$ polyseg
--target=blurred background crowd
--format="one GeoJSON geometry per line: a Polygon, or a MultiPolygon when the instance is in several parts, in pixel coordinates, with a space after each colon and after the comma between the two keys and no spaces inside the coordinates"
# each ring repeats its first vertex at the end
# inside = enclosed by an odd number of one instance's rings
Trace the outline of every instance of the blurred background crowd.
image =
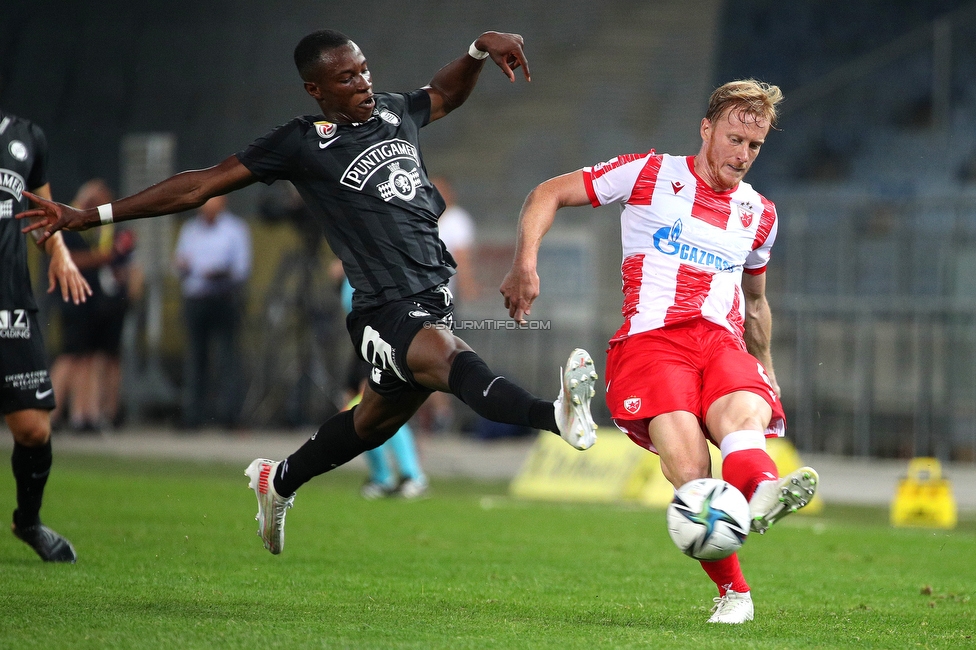
{"type": "MultiPolygon", "coordinates": [[[[41,125],[49,141],[51,186],[56,199],[97,206],[107,195],[127,195],[179,170],[210,166],[295,115],[314,113],[290,59],[300,37],[320,27],[342,30],[367,51],[376,91],[408,91],[421,86],[487,28],[523,34],[533,83],[509,85],[501,75],[487,75],[459,113],[424,130],[427,170],[466,212],[450,216],[451,250],[459,260],[458,317],[476,322],[507,319],[497,288],[511,261],[518,210],[527,192],[545,178],[629,152],[695,153],[699,146],[698,124],[711,90],[728,79],[753,77],[781,86],[786,96],[781,119],[747,180],[778,206],[781,225],[768,276],[774,323],[773,355],[794,442],[800,450],[864,456],[976,460],[976,14],[973,0],[816,1],[725,0],[481,3],[281,0],[102,2],[39,0],[5,7],[0,25],[0,105],[41,125]]],[[[84,309],[43,305],[59,405],[56,419],[65,430],[90,431],[149,422],[184,427],[265,428],[315,425],[344,406],[350,346],[333,258],[290,186],[249,187],[197,212],[73,235],[71,247],[97,293],[84,309]],[[194,228],[215,238],[203,251],[179,245],[181,232],[194,228]],[[227,240],[247,260],[218,253],[227,240]]],[[[564,210],[539,257],[543,292],[532,315],[546,326],[536,330],[471,329],[458,333],[497,368],[539,395],[549,395],[565,351],[579,345],[600,353],[620,322],[619,229],[616,208],[564,210]]],[[[486,438],[526,433],[481,422],[452,398],[430,404],[415,423],[422,434],[459,431],[486,438]]],[[[593,414],[607,425],[607,411],[598,397],[593,414]]]]}

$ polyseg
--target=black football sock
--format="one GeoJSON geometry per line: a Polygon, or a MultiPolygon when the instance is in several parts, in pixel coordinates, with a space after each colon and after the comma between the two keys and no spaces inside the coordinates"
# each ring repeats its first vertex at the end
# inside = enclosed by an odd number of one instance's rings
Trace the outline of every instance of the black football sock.
{"type": "Polygon", "coordinates": [[[39,513],[41,508],[44,489],[49,475],[52,463],[52,449],[50,441],[43,445],[34,447],[28,447],[15,442],[11,459],[11,463],[16,484],[17,502],[17,509],[14,514],[15,525],[19,528],[27,528],[40,522],[39,513]]]}
{"type": "Polygon", "coordinates": [[[465,351],[458,354],[452,364],[449,379],[449,386],[452,392],[479,415],[495,422],[519,425],[558,432],[553,403],[537,398],[524,389],[492,371],[474,351],[465,351]]]}
{"type": "Polygon", "coordinates": [[[290,496],[302,485],[314,477],[327,472],[351,460],[362,453],[377,446],[368,444],[356,434],[354,426],[354,408],[337,414],[325,422],[311,438],[279,465],[274,481],[275,492],[284,497],[290,496]]]}

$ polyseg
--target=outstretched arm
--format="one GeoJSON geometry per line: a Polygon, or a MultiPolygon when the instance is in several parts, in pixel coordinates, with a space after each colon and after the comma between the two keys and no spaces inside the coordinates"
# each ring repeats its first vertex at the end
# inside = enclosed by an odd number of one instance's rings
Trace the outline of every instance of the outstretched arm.
{"type": "MultiPolygon", "coordinates": [[[[114,222],[165,215],[196,208],[214,196],[225,194],[253,183],[256,179],[246,167],[233,155],[217,165],[206,169],[182,172],[133,195],[110,203],[114,222]]],[[[25,192],[39,207],[18,214],[16,218],[29,218],[33,222],[22,230],[26,232],[42,229],[43,233],[38,242],[42,244],[61,229],[82,230],[101,225],[100,213],[96,208],[80,210],[25,192]]]]}
{"type": "Polygon", "coordinates": [[[521,210],[515,256],[512,267],[504,279],[500,289],[511,317],[519,322],[524,322],[524,317],[530,313],[532,303],[540,293],[539,278],[537,272],[537,258],[543,237],[553,224],[556,212],[560,207],[585,205],[590,204],[581,169],[546,181],[530,192],[521,210]]]}
{"type": "Polygon", "coordinates": [[[771,356],[771,340],[772,320],[771,311],[765,293],[766,278],[765,273],[754,275],[743,273],[742,280],[742,287],[745,298],[746,316],[744,325],[745,331],[744,337],[747,349],[763,366],[770,381],[771,387],[777,395],[781,395],[781,391],[775,376],[771,356]]]}
{"type": "MultiPolygon", "coordinates": [[[[439,119],[464,103],[474,88],[484,64],[485,58],[478,59],[465,54],[438,71],[425,89],[431,97],[431,107],[430,122],[439,119]]],[[[475,48],[486,53],[497,64],[511,81],[515,81],[515,70],[522,67],[526,81],[531,81],[529,67],[522,48],[523,40],[520,35],[494,32],[485,32],[474,43],[475,48]]]]}
{"type": "MultiPolygon", "coordinates": [[[[48,277],[49,283],[47,292],[52,293],[56,288],[60,287],[62,298],[65,302],[70,300],[75,304],[84,303],[93,292],[75,264],[60,234],[57,233],[42,243],[38,241],[38,246],[44,250],[51,258],[48,267],[48,277]]],[[[33,194],[48,200],[52,198],[49,183],[33,189],[33,194]]]]}

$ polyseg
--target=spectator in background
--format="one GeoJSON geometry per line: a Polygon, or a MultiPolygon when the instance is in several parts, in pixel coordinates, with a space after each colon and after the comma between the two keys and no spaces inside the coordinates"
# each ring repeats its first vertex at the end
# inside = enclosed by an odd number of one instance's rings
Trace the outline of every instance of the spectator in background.
{"type": "Polygon", "coordinates": [[[445,201],[446,207],[438,220],[439,236],[457,265],[456,274],[449,279],[449,286],[456,299],[456,309],[463,311],[463,303],[476,300],[480,293],[473,266],[475,234],[475,226],[470,214],[456,202],[456,196],[450,182],[444,176],[437,176],[431,180],[445,201]]]}
{"type": "Polygon", "coordinates": [[[226,196],[215,196],[202,205],[197,214],[183,225],[180,231],[175,254],[175,264],[180,277],[187,337],[182,404],[182,425],[187,428],[197,428],[208,420],[229,428],[237,425],[238,397],[238,360],[237,337],[244,306],[243,288],[251,272],[252,249],[249,229],[243,220],[226,210],[226,196]],[[208,399],[209,387],[214,388],[214,401],[208,399]],[[211,414],[205,406],[211,403],[215,406],[211,414]]]}
{"type": "MultiPolygon", "coordinates": [[[[467,210],[457,204],[454,189],[445,176],[435,176],[431,181],[443,197],[446,207],[438,220],[438,235],[456,264],[456,274],[449,279],[448,287],[454,296],[456,310],[463,318],[466,303],[477,299],[480,289],[475,276],[473,265],[475,230],[474,222],[467,210]]],[[[416,421],[425,433],[441,433],[456,427],[455,408],[455,397],[447,393],[434,392],[418,411],[416,421]]]]}
{"type": "MultiPolygon", "coordinates": [[[[101,230],[95,242],[77,232],[64,233],[64,240],[73,260],[92,289],[92,297],[86,302],[78,304],[66,303],[61,305],[62,333],[62,350],[52,366],[52,381],[58,406],[52,414],[52,420],[57,423],[68,414],[71,429],[81,432],[98,432],[106,425],[119,425],[120,347],[123,323],[130,303],[130,290],[141,292],[141,273],[131,263],[135,240],[133,233],[127,229],[115,229],[111,226],[101,230]]],[[[112,191],[102,179],[92,179],[81,186],[72,201],[72,206],[82,209],[89,209],[113,199],[112,191]]]]}
{"type": "Polygon", "coordinates": [[[142,298],[144,283],[142,268],[132,259],[136,243],[135,233],[131,229],[123,227],[111,228],[107,227],[102,229],[103,236],[99,246],[100,254],[109,259],[99,269],[99,283],[104,297],[99,306],[98,321],[105,329],[104,346],[96,350],[94,372],[101,377],[101,389],[99,395],[99,411],[102,421],[116,429],[121,425],[124,415],[120,407],[121,369],[121,357],[120,353],[123,329],[130,307],[142,298]]]}

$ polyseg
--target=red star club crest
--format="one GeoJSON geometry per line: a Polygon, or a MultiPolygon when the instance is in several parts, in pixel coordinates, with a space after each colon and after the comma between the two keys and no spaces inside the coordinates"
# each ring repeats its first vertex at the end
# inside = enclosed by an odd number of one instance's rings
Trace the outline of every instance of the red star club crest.
{"type": "Polygon", "coordinates": [[[739,204],[737,207],[738,214],[743,227],[748,228],[751,224],[753,220],[754,214],[751,204],[739,204]]]}
{"type": "Polygon", "coordinates": [[[640,410],[641,406],[641,398],[635,397],[631,397],[624,400],[623,404],[624,408],[628,413],[632,414],[636,414],[640,410]]]}

